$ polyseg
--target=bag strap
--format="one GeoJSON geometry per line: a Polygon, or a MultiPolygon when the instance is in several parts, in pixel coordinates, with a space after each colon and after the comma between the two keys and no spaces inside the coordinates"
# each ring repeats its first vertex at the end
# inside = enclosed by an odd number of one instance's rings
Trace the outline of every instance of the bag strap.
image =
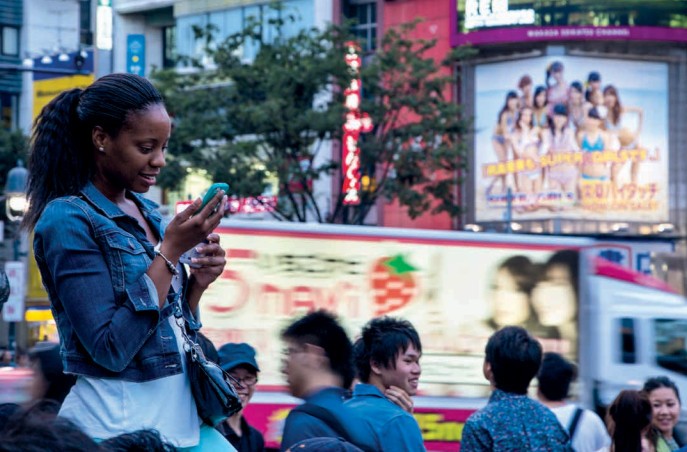
{"type": "Polygon", "coordinates": [[[574,436],[580,419],[582,414],[583,414],[583,409],[579,407],[577,407],[573,416],[569,424],[568,429],[568,430],[571,442],[574,436]]]}
{"type": "Polygon", "coordinates": [[[339,420],[327,409],[311,403],[305,403],[293,409],[294,411],[301,412],[310,415],[323,421],[347,442],[355,444],[347,430],[339,420]]]}

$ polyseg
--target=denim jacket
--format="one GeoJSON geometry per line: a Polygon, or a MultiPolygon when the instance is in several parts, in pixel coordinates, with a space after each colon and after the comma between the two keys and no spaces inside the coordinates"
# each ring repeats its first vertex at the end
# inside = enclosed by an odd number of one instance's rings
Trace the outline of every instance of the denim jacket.
{"type": "MultiPolygon", "coordinates": [[[[168,316],[173,315],[171,302],[177,302],[179,295],[171,291],[164,307],[159,310],[156,287],[146,273],[154,257],[153,247],[137,221],[122,211],[89,182],[78,195],[58,198],[47,205],[35,228],[34,247],[35,257],[49,297],[61,340],[61,354],[65,372],[94,377],[115,378],[130,381],[141,382],[182,373],[181,355],[168,316]]],[[[156,204],[133,193],[128,193],[138,206],[154,232],[162,239],[164,230],[156,204]]],[[[183,313],[192,331],[197,331],[201,326],[194,318],[183,295],[189,280],[185,274],[182,295],[183,313]]]]}

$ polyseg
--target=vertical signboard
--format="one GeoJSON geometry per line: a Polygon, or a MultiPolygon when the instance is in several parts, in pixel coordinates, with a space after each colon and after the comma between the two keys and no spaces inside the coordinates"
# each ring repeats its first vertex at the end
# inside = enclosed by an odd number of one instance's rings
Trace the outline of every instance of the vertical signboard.
{"type": "Polygon", "coordinates": [[[18,322],[23,320],[24,316],[24,301],[26,289],[25,282],[26,277],[25,272],[25,264],[20,261],[8,261],[5,265],[5,270],[10,286],[10,295],[2,310],[3,319],[7,322],[18,322]]]}
{"type": "Polygon", "coordinates": [[[127,34],[127,72],[141,76],[145,76],[145,36],[142,34],[127,34]]]}

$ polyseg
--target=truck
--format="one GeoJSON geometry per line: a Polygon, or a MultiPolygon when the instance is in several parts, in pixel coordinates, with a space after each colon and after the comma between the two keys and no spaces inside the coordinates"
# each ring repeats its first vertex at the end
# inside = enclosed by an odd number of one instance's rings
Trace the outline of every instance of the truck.
{"type": "Polygon", "coordinates": [[[469,415],[485,405],[491,390],[481,371],[487,338],[504,324],[521,324],[540,340],[545,351],[557,351],[578,364],[579,376],[573,391],[575,400],[586,408],[604,410],[622,388],[639,388],[649,376],[666,375],[677,383],[682,392],[687,394],[687,304],[684,297],[662,280],[651,276],[651,254],[672,252],[672,242],[634,241],[599,238],[420,230],[356,226],[238,221],[225,219],[218,229],[228,262],[220,278],[207,290],[201,304],[202,331],[218,347],[228,342],[248,342],[256,348],[261,371],[256,393],[243,415],[264,434],[267,447],[278,448],[285,417],[301,401],[290,396],[280,370],[282,347],[280,332],[296,317],[318,308],[336,313],[353,340],[367,321],[376,316],[389,315],[408,319],[415,325],[423,343],[422,374],[414,411],[428,451],[459,450],[463,426],[469,415]],[[561,263],[561,256],[575,257],[574,265],[567,268],[567,279],[550,275],[552,263],[561,263]],[[517,263],[509,276],[505,270],[517,263]]]}

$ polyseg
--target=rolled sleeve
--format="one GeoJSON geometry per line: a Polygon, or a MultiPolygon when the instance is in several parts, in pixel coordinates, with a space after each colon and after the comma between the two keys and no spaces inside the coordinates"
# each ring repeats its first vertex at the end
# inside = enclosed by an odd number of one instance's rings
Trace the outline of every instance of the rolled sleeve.
{"type": "Polygon", "coordinates": [[[148,338],[153,334],[160,318],[154,287],[149,277],[144,273],[126,285],[126,290],[116,294],[102,246],[96,239],[98,232],[86,212],[73,202],[57,201],[47,206],[36,228],[36,243],[41,249],[44,277],[51,281],[53,305],[63,309],[74,333],[95,363],[111,371],[119,372],[129,364],[148,338]]]}

